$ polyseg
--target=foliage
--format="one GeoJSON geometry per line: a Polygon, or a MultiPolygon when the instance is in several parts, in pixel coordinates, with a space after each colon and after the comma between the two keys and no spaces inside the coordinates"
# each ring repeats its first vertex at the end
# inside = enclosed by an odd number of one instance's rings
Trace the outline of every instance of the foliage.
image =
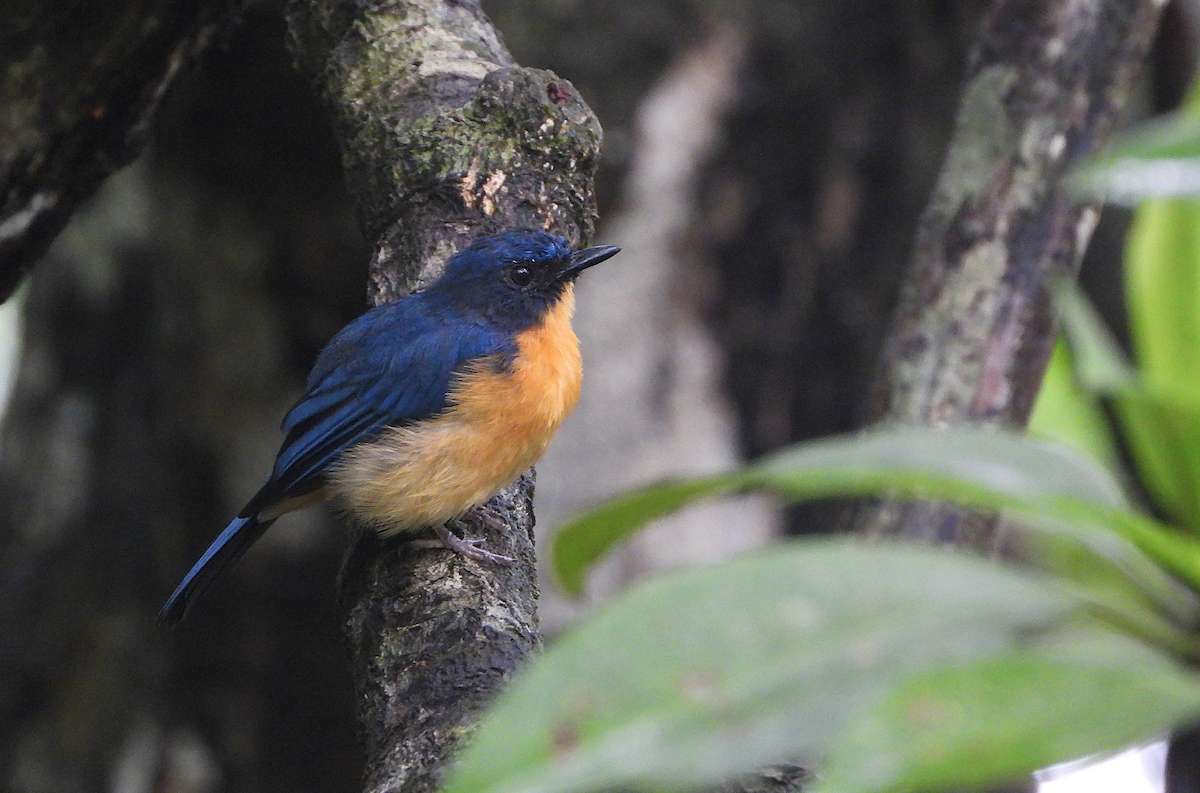
{"type": "Polygon", "coordinates": [[[875,791],[919,782],[923,789],[979,779],[978,764],[965,767],[956,760],[986,745],[988,778],[1013,776],[1063,757],[1116,747],[1200,711],[1200,685],[1157,652],[1099,628],[1087,598],[1040,577],[960,553],[900,545],[871,545],[843,540],[817,540],[650,582],[567,635],[507,691],[477,733],[446,793],[535,791],[542,793],[611,789],[697,787],[782,759],[805,763],[828,759],[825,790],[875,791]],[[1071,705],[1053,721],[1039,719],[1042,697],[1071,705]],[[1086,728],[1063,730],[1067,718],[1086,728]]]}
{"type": "MultiPolygon", "coordinates": [[[[1135,367],[1081,295],[1066,287],[1058,295],[1065,333],[1032,428],[1068,443],[975,428],[926,429],[897,427],[803,444],[731,473],[649,486],[604,504],[560,530],[554,546],[556,571],[568,591],[580,592],[590,566],[638,527],[695,499],[751,489],[766,490],[785,500],[880,494],[938,498],[1001,514],[1013,554],[1004,564],[955,551],[844,539],[809,540],[651,582],[619,599],[559,641],[509,688],[480,727],[446,788],[447,793],[565,793],[622,788],[673,790],[711,785],[771,763],[794,762],[816,767],[818,791],[936,790],[999,784],[1051,763],[1120,747],[1200,716],[1200,677],[1181,664],[1200,662],[1200,386],[1200,205],[1172,197],[1142,204],[1126,248],[1135,367]],[[1125,498],[1116,440],[1118,432],[1135,463],[1137,477],[1169,524],[1138,511],[1125,498]],[[1109,428],[1102,405],[1109,407],[1119,424],[1109,428]]],[[[1083,190],[1105,185],[1129,195],[1169,165],[1191,192],[1200,184],[1200,137],[1194,100],[1180,117],[1143,133],[1077,178],[1083,190]]]]}
{"type": "MultiPolygon", "coordinates": [[[[1200,192],[1200,83],[1196,84],[1180,112],[1142,128],[1076,175],[1076,188],[1087,191],[1106,191],[1111,197],[1140,199],[1126,242],[1124,273],[1135,368],[1081,294],[1066,287],[1059,296],[1065,334],[1074,355],[1077,379],[1090,394],[1106,399],[1120,422],[1118,429],[1136,465],[1139,480],[1160,511],[1178,525],[1194,532],[1200,531],[1200,203],[1193,197],[1200,192]]],[[[1054,413],[1058,423],[1077,417],[1083,404],[1078,399],[1054,413]]],[[[1103,433],[1103,422],[1092,424],[1103,433]]]]}
{"type": "Polygon", "coordinates": [[[1024,570],[957,552],[838,539],[790,543],[776,550],[652,582],[617,602],[566,636],[506,692],[465,753],[447,792],[536,790],[552,793],[626,787],[665,789],[711,784],[773,761],[812,763],[824,771],[817,788],[844,791],[942,788],[1010,779],[1054,761],[1118,747],[1200,714],[1200,680],[1176,666],[1173,656],[1200,659],[1200,643],[1186,628],[1200,618],[1200,600],[1162,571],[1165,565],[1200,589],[1197,541],[1130,509],[1111,474],[1070,449],[1042,440],[974,428],[897,428],[801,445],[730,475],[647,487],[608,504],[563,528],[555,545],[559,575],[575,583],[604,550],[652,517],[699,497],[744,488],[766,488],[786,499],[883,491],[948,498],[977,507],[1002,508],[1023,527],[1019,536],[1035,567],[1024,570]]]}
{"type": "Polygon", "coordinates": [[[1194,85],[1179,111],[1145,123],[1126,136],[1106,153],[1093,159],[1073,175],[1072,184],[1076,191],[1088,197],[1099,197],[1116,202],[1139,205],[1148,199],[1170,197],[1184,197],[1200,195],[1200,84],[1194,85]]]}

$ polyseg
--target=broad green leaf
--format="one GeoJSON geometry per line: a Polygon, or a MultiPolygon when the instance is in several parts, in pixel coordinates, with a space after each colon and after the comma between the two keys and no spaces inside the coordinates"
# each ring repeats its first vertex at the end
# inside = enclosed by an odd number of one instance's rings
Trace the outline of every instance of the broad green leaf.
{"type": "Polygon", "coordinates": [[[1115,393],[1134,384],[1137,376],[1120,345],[1083,292],[1074,283],[1062,283],[1055,291],[1055,303],[1062,326],[1063,337],[1070,351],[1073,367],[1078,380],[1088,391],[1103,395],[1115,393]]]}
{"type": "Polygon", "coordinates": [[[1132,339],[1140,376],[1152,383],[1160,383],[1167,387],[1189,387],[1195,392],[1200,374],[1200,202],[1181,200],[1144,201],[1138,208],[1126,238],[1125,257],[1125,278],[1132,339]]]}
{"type": "Polygon", "coordinates": [[[963,427],[934,431],[917,428],[896,428],[802,444],[741,471],[700,480],[656,485],[626,495],[560,529],[554,544],[556,570],[569,591],[579,591],[590,567],[614,543],[634,532],[649,520],[707,495],[752,487],[769,489],[787,500],[891,493],[900,496],[942,498],[970,507],[1005,512],[1029,533],[1023,542],[1031,563],[1069,578],[1091,591],[1090,597],[1105,599],[1114,622],[1182,655],[1200,657],[1198,644],[1172,624],[1192,624],[1198,613],[1197,598],[1173,580],[1163,569],[1200,591],[1200,542],[1124,508],[1119,488],[1103,470],[1061,445],[998,431],[963,427]]]}
{"type": "Polygon", "coordinates": [[[824,757],[843,728],[873,708],[898,682],[916,672],[1008,655],[1030,637],[1050,631],[1081,610],[1080,601],[1042,580],[1001,564],[945,550],[899,545],[866,545],[846,540],[820,540],[782,546],[718,566],[660,579],[636,590],[563,637],[513,683],[479,727],[444,793],[568,793],[636,787],[678,787],[710,784],[778,760],[810,761],[824,757]]]}
{"type": "Polygon", "coordinates": [[[556,574],[568,592],[580,592],[587,569],[615,543],[653,519],[703,497],[741,487],[769,487],[792,499],[868,495],[891,491],[902,494],[934,496],[991,508],[1002,506],[1006,497],[1070,496],[1099,506],[1117,506],[1124,502],[1119,487],[1106,472],[1078,455],[1055,444],[977,428],[959,427],[935,431],[916,427],[897,427],[883,430],[804,443],[770,457],[742,471],[723,476],[653,485],[620,497],[562,526],[554,538],[553,552],[556,574]]]}
{"type": "Polygon", "coordinates": [[[1171,427],[1181,427],[1185,422],[1171,422],[1172,408],[1150,392],[1126,358],[1118,343],[1083,293],[1074,284],[1063,284],[1056,292],[1056,304],[1080,384],[1092,392],[1111,400],[1127,445],[1146,489],[1169,515],[1182,517],[1187,513],[1190,500],[1185,478],[1179,474],[1187,465],[1188,453],[1171,427]]]}
{"type": "Polygon", "coordinates": [[[1064,284],[1056,292],[1056,304],[1079,381],[1093,393],[1111,400],[1127,444],[1146,488],[1169,514],[1181,515],[1188,500],[1182,479],[1177,475],[1185,455],[1173,434],[1166,430],[1166,418],[1159,406],[1159,401],[1148,390],[1126,358],[1117,341],[1081,290],[1072,284],[1064,284]]]}
{"type": "Polygon", "coordinates": [[[1128,307],[1140,381],[1145,384],[1139,393],[1124,394],[1119,410],[1130,437],[1130,444],[1146,486],[1170,514],[1193,529],[1200,529],[1200,203],[1181,200],[1145,201],[1138,207],[1126,241],[1125,267],[1128,307]]]}
{"type": "Polygon", "coordinates": [[[672,512],[700,498],[726,492],[742,483],[743,477],[736,473],[687,480],[659,483],[623,494],[574,519],[567,528],[560,529],[553,539],[553,560],[559,583],[568,593],[577,594],[583,590],[587,570],[614,544],[648,522],[672,512]]]}
{"type": "MultiPolygon", "coordinates": [[[[767,459],[747,472],[748,479],[793,501],[831,495],[867,495],[888,492],[899,495],[945,498],[976,508],[1008,512],[1025,529],[1035,534],[1023,541],[1029,561],[1094,589],[1107,585],[1140,602],[1188,623],[1197,616],[1197,601],[1169,579],[1155,563],[1130,542],[1134,537],[1114,534],[1110,512],[1124,504],[1120,490],[1108,474],[1064,446],[990,429],[963,427],[937,431],[902,429],[863,434],[849,444],[845,439],[827,439],[800,446],[767,459]]],[[[1170,638],[1171,647],[1195,653],[1197,647],[1173,630],[1157,624],[1144,626],[1144,635],[1170,638]]],[[[1141,606],[1132,602],[1125,621],[1144,623],[1141,606]]]]}
{"type": "Polygon", "coordinates": [[[1111,510],[1100,517],[1106,525],[1122,537],[1127,538],[1148,556],[1174,575],[1194,592],[1200,592],[1200,541],[1194,536],[1170,529],[1149,517],[1138,513],[1116,510],[1111,510]]]}
{"type": "MultiPolygon", "coordinates": [[[[1113,625],[1182,658],[1200,659],[1200,639],[1187,628],[1200,620],[1200,601],[1194,593],[1165,572],[1150,556],[1137,550],[1125,537],[1110,528],[1104,515],[1073,514],[1071,521],[1059,521],[1046,508],[1035,512],[1009,511],[1005,513],[1020,529],[1006,528],[1006,557],[1054,573],[1065,586],[1070,585],[1081,599],[1086,600],[1113,625]]],[[[1124,529],[1124,535],[1136,536],[1141,526],[1124,529]]]]}
{"type": "Polygon", "coordinates": [[[1200,403],[1190,403],[1144,387],[1123,389],[1113,397],[1114,408],[1142,482],[1162,510],[1179,524],[1195,531],[1200,531],[1200,403]]]}
{"type": "Polygon", "coordinates": [[[1071,355],[1064,341],[1060,338],[1056,344],[1029,423],[1029,431],[1032,436],[1048,438],[1065,444],[1084,454],[1111,472],[1121,471],[1115,443],[1108,426],[1108,421],[1094,395],[1080,386],[1073,369],[1071,355]]]}
{"type": "Polygon", "coordinates": [[[1131,204],[1145,198],[1200,194],[1200,120],[1194,110],[1186,110],[1144,123],[1116,143],[1108,153],[1090,161],[1072,175],[1071,186],[1077,192],[1119,203],[1131,204]]]}
{"type": "MultiPolygon", "coordinates": [[[[1172,362],[1159,363],[1158,377],[1142,370],[1134,371],[1115,339],[1079,290],[1069,285],[1057,290],[1056,301],[1079,381],[1089,390],[1112,401],[1123,434],[1144,486],[1163,510],[1184,526],[1200,531],[1200,378],[1185,379],[1186,372],[1172,362]]],[[[1146,343],[1147,349],[1158,349],[1170,341],[1159,337],[1158,344],[1146,343]]],[[[1153,325],[1153,312],[1145,308],[1145,325],[1153,325]]],[[[1171,359],[1169,350],[1146,355],[1171,359]]],[[[1200,368],[1200,352],[1183,355],[1195,359],[1200,368]]],[[[1159,313],[1166,315],[1171,310],[1164,306],[1159,313]]]]}
{"type": "Polygon", "coordinates": [[[896,427],[850,436],[815,440],[772,455],[750,468],[751,476],[772,488],[785,488],[790,496],[809,498],[828,495],[834,487],[844,487],[849,492],[876,492],[894,486],[907,492],[918,492],[927,486],[938,490],[929,494],[954,499],[958,491],[970,503],[989,491],[1009,497],[1065,497],[1101,507],[1120,507],[1126,503],[1120,486],[1100,467],[1061,444],[988,428],[962,426],[935,430],[919,427],[896,427]]]}
{"type": "MultiPolygon", "coordinates": [[[[1036,491],[1037,481],[1029,476],[1031,469],[1052,477],[1051,469],[1025,468],[991,470],[985,465],[948,475],[922,457],[937,446],[924,447],[910,446],[912,472],[893,467],[882,473],[820,467],[813,476],[794,468],[767,473],[756,471],[757,483],[794,501],[826,495],[868,495],[886,492],[904,496],[947,499],[968,507],[1002,512],[1025,531],[1021,544],[1028,548],[1027,561],[1050,572],[1069,578],[1107,602],[1116,623],[1187,657],[1200,659],[1200,646],[1194,638],[1162,619],[1149,616],[1146,609],[1168,615],[1175,625],[1194,625],[1200,612],[1196,596],[1164,573],[1164,569],[1200,591],[1200,542],[1137,513],[1055,494],[1052,490],[1036,491]],[[990,481],[1006,488],[1002,491],[977,482],[990,481]]],[[[1025,441],[1018,436],[1007,435],[1008,440],[1025,441]]],[[[983,463],[1004,458],[1001,453],[983,463]]]]}
{"type": "Polygon", "coordinates": [[[981,787],[1023,778],[1036,768],[1120,747],[1153,736],[1200,714],[1200,682],[1154,651],[1118,635],[1090,631],[1065,643],[1037,650],[921,672],[898,685],[878,708],[856,721],[814,787],[814,792],[865,793],[904,790],[930,791],[981,787]]]}
{"type": "MultiPolygon", "coordinates": [[[[1197,601],[1162,572],[1160,565],[1200,589],[1200,543],[1123,508],[1121,491],[1105,472],[1062,445],[988,429],[964,427],[935,431],[898,430],[867,433],[849,442],[845,439],[824,439],[783,452],[748,470],[746,478],[793,501],[832,495],[868,495],[886,492],[904,496],[942,498],[983,510],[1003,511],[1034,535],[1025,539],[1032,563],[1096,589],[1107,584],[1187,625],[1197,617],[1197,601]]],[[[1145,635],[1170,636],[1169,647],[1194,656],[1198,647],[1179,632],[1161,624],[1147,627],[1145,635]]],[[[1126,619],[1140,621],[1132,612],[1126,619]]]]}

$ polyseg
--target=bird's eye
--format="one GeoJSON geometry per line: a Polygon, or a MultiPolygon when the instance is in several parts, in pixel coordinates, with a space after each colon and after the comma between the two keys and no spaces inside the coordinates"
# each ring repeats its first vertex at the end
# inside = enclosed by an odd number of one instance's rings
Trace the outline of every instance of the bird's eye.
{"type": "Polygon", "coordinates": [[[528,286],[533,280],[533,272],[527,265],[516,265],[511,267],[508,273],[509,280],[516,286],[521,287],[528,286]]]}

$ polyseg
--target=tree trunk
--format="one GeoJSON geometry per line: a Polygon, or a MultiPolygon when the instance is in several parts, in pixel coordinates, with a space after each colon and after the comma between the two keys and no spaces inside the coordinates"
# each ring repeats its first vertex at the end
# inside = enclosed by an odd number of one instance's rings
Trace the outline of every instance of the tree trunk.
{"type": "MultiPolygon", "coordinates": [[[[878,421],[928,424],[933,427],[968,422],[1021,427],[1028,420],[1054,341],[1056,329],[1049,290],[1057,279],[1073,277],[1099,216],[1098,206],[1081,202],[1068,194],[1063,176],[1106,141],[1149,52],[1162,4],[1154,0],[1111,0],[1083,4],[1059,0],[997,0],[987,16],[972,54],[954,133],[939,182],[921,220],[915,253],[901,292],[900,305],[886,343],[874,392],[873,418],[878,421]]],[[[928,542],[947,541],[989,549],[993,542],[991,523],[939,505],[885,502],[861,513],[858,530],[875,535],[905,536],[928,542]]]]}
{"type": "MultiPolygon", "coordinates": [[[[391,301],[435,277],[447,256],[474,238],[503,228],[530,226],[552,230],[579,246],[590,238],[595,219],[592,181],[601,139],[600,125],[570,83],[549,72],[517,67],[476,2],[292,2],[288,11],[293,51],[329,110],[365,235],[373,248],[369,294],[375,304],[391,301]]],[[[532,510],[533,474],[521,478],[489,503],[505,518],[509,531],[485,537],[490,550],[518,559],[512,566],[477,563],[453,554],[409,553],[402,543],[378,543],[369,531],[360,531],[342,573],[342,597],[367,756],[366,790],[422,793],[436,789],[451,751],[523,659],[538,646],[532,510]]]]}

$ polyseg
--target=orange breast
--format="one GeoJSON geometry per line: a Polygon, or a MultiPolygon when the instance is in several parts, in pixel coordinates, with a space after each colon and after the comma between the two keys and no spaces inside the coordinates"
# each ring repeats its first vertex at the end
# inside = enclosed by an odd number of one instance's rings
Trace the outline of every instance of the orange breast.
{"type": "Polygon", "coordinates": [[[451,408],[439,417],[402,428],[389,428],[377,440],[356,446],[343,455],[330,474],[330,488],[345,507],[387,535],[445,521],[481,504],[528,469],[544,452],[552,437],[578,400],[582,373],[578,341],[570,325],[575,302],[571,284],[561,299],[547,314],[543,322],[517,336],[518,354],[508,371],[497,373],[487,360],[462,375],[451,389],[451,408]]]}

